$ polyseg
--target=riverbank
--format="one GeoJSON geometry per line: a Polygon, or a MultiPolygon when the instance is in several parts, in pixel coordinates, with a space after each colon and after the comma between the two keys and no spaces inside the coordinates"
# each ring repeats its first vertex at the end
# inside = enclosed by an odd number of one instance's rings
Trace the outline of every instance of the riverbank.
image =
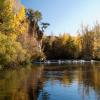
{"type": "Polygon", "coordinates": [[[44,61],[37,61],[32,63],[41,64],[66,64],[70,63],[68,64],[73,63],[77,63],[75,64],[80,63],[100,63],[100,60],[89,60],[91,61],[83,60],[48,60],[44,61]]]}

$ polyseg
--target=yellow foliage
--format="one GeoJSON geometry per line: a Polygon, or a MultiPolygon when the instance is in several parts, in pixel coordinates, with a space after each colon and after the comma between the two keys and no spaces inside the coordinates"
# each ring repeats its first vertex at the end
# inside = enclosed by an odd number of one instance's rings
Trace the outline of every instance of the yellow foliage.
{"type": "Polygon", "coordinates": [[[15,28],[15,32],[16,34],[20,34],[26,31],[26,27],[24,27],[24,22],[26,17],[25,16],[25,9],[23,5],[20,9],[20,11],[16,14],[14,16],[13,24],[13,28],[15,28]]]}
{"type": "Polygon", "coordinates": [[[66,40],[67,42],[70,36],[70,35],[65,33],[61,36],[60,36],[63,44],[67,43],[66,42],[66,40]]]}

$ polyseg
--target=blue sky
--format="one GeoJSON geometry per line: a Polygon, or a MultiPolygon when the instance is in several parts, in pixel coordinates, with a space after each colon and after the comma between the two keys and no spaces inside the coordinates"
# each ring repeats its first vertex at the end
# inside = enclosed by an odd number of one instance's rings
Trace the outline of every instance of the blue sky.
{"type": "Polygon", "coordinates": [[[56,35],[60,34],[61,33],[65,33],[63,32],[70,33],[72,35],[76,35],[77,30],[80,29],[80,25],[83,23],[84,24],[89,24],[90,26],[94,24],[96,20],[100,21],[100,0],[22,0],[22,4],[26,6],[24,7],[35,9],[33,10],[38,10],[42,12],[43,18],[43,22],[49,22],[50,24],[50,25],[46,31],[47,34],[52,34],[52,33],[56,35]]]}

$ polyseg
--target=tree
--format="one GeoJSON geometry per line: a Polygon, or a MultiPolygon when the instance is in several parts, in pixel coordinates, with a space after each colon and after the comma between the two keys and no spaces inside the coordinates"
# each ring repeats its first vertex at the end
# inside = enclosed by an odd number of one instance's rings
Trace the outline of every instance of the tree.
{"type": "Polygon", "coordinates": [[[51,24],[42,22],[41,25],[42,25],[41,29],[42,27],[42,32],[44,32],[44,28],[45,29],[51,24]]]}
{"type": "Polygon", "coordinates": [[[40,29],[39,28],[38,22],[42,19],[42,14],[38,11],[34,11],[31,9],[26,9],[26,14],[29,21],[29,33],[31,37],[32,35],[36,36],[39,34],[37,33],[40,29]]]}
{"type": "Polygon", "coordinates": [[[14,0],[3,0],[1,1],[0,2],[0,11],[1,9],[0,18],[0,64],[4,65],[2,66],[8,65],[12,63],[16,63],[14,64],[22,62],[26,59],[26,53],[27,49],[26,51],[22,46],[21,43],[17,41],[17,40],[19,36],[19,35],[23,33],[25,28],[23,25],[24,22],[23,22],[25,18],[25,11],[23,5],[18,12],[15,12],[15,9],[13,8],[14,6],[14,0]]]}
{"type": "Polygon", "coordinates": [[[94,59],[100,59],[100,25],[97,21],[92,31],[94,32],[94,44],[93,55],[94,59]]]}
{"type": "Polygon", "coordinates": [[[0,13],[1,11],[0,16],[0,31],[5,34],[11,33],[13,30],[13,25],[11,24],[13,21],[14,16],[12,6],[13,8],[13,3],[9,0],[1,0],[0,3],[0,13]]]}
{"type": "Polygon", "coordinates": [[[82,38],[81,34],[79,34],[74,38],[76,47],[75,57],[76,59],[80,59],[82,56],[82,38]]]}
{"type": "Polygon", "coordinates": [[[90,29],[89,31],[88,25],[87,27],[84,27],[82,31],[83,32],[82,35],[82,51],[83,59],[90,60],[93,58],[93,51],[94,37],[94,31],[93,33],[90,29]]]}

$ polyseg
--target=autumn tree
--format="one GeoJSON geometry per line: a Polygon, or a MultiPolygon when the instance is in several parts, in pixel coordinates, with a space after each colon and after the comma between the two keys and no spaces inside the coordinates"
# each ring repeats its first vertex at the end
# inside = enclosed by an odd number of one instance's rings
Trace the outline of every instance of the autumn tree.
{"type": "Polygon", "coordinates": [[[93,58],[93,48],[94,44],[93,46],[94,40],[94,31],[93,33],[90,29],[89,31],[88,25],[87,27],[83,27],[82,32],[82,51],[83,59],[90,60],[93,58]]]}
{"type": "Polygon", "coordinates": [[[94,26],[92,31],[94,32],[94,43],[93,56],[94,59],[100,59],[100,25],[97,21],[95,25],[96,26],[94,26]]]}

